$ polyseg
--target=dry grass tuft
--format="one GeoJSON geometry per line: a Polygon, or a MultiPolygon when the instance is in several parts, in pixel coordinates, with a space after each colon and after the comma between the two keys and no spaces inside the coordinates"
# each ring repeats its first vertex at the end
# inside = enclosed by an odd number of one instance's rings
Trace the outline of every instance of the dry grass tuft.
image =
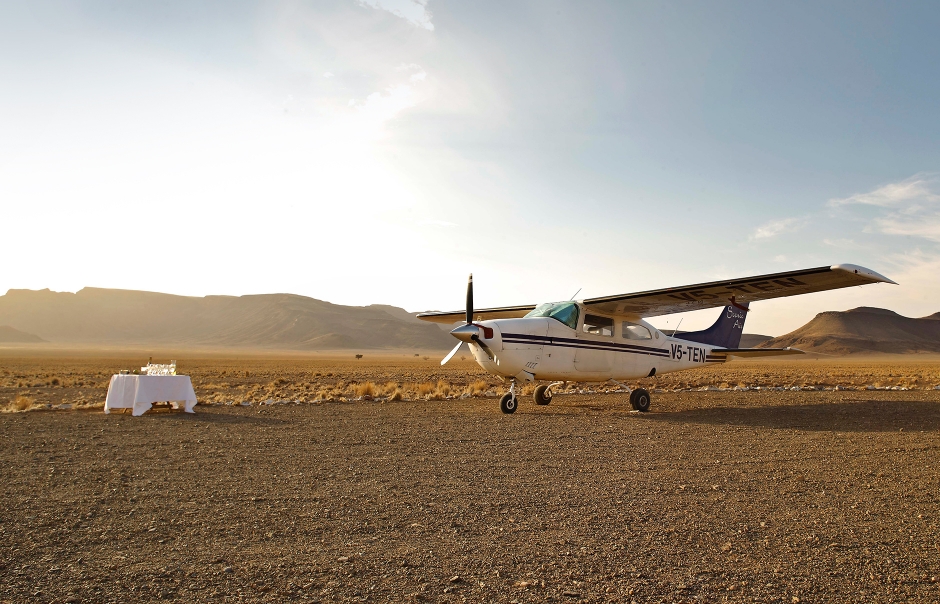
{"type": "Polygon", "coordinates": [[[488,388],[488,384],[483,380],[478,380],[468,384],[464,392],[466,394],[472,396],[480,395],[486,392],[488,388]]]}
{"type": "Polygon", "coordinates": [[[422,397],[426,397],[432,394],[435,389],[435,385],[429,382],[428,382],[418,384],[416,388],[418,395],[422,397]]]}
{"type": "Polygon", "coordinates": [[[19,394],[15,399],[6,403],[2,408],[2,412],[20,412],[28,410],[34,404],[34,399],[19,394]]]}
{"type": "Polygon", "coordinates": [[[356,395],[360,397],[368,396],[373,397],[376,395],[377,389],[376,384],[370,381],[356,385],[355,390],[356,395]]]}
{"type": "Polygon", "coordinates": [[[396,387],[393,391],[387,394],[387,401],[397,401],[402,400],[403,396],[402,391],[396,387]]]}

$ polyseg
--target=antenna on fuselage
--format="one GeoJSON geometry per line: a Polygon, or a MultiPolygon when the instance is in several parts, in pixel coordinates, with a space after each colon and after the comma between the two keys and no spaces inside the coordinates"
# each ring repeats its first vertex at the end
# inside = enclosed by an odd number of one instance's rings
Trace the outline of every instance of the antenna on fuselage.
{"type": "Polygon", "coordinates": [[[577,296],[578,292],[579,294],[582,288],[580,288],[569,298],[569,302],[570,301],[574,300],[575,296],[577,296]]]}

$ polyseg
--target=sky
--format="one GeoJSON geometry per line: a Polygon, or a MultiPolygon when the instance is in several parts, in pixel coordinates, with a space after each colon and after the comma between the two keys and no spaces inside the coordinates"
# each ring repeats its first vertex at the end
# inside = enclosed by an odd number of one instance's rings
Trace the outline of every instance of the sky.
{"type": "MultiPolygon", "coordinates": [[[[413,310],[462,308],[467,274],[473,272],[477,307],[600,296],[841,263],[862,264],[899,282],[755,303],[745,331],[778,336],[798,327],[820,312],[876,305],[914,317],[940,312],[940,8],[934,2],[609,2],[394,0],[0,2],[0,292],[15,288],[75,291],[87,286],[158,291],[184,295],[294,293],[349,305],[391,304],[413,310]]],[[[704,327],[718,315],[715,309],[684,315],[682,329],[704,327]]],[[[658,327],[676,327],[679,315],[653,320],[658,327]]]]}

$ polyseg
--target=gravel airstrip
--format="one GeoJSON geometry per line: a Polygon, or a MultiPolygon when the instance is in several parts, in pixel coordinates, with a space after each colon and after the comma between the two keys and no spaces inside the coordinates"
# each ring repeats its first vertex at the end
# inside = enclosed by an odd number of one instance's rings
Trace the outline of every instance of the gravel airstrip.
{"type": "Polygon", "coordinates": [[[500,414],[495,398],[199,406],[195,415],[156,411],[139,418],[95,410],[37,411],[1,414],[0,602],[254,601],[689,602],[938,602],[940,593],[940,392],[932,390],[723,391],[656,392],[650,414],[631,413],[625,394],[560,394],[545,408],[526,398],[514,416],[500,414]]]}

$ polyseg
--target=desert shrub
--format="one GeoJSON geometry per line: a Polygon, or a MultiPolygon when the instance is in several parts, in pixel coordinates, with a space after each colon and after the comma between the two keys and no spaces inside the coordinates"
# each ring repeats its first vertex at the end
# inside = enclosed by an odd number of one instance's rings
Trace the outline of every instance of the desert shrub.
{"type": "Polygon", "coordinates": [[[427,382],[418,384],[416,389],[419,396],[426,397],[433,393],[435,389],[435,385],[427,382]]]}
{"type": "Polygon", "coordinates": [[[393,391],[387,394],[387,401],[397,401],[401,400],[403,396],[401,390],[396,387],[393,391]]]}
{"type": "Polygon", "coordinates": [[[385,394],[385,395],[389,395],[394,392],[399,390],[399,385],[397,382],[389,381],[384,384],[381,388],[381,392],[385,394]]]}
{"type": "Polygon", "coordinates": [[[377,390],[376,386],[373,382],[369,381],[369,382],[360,383],[355,387],[355,391],[356,395],[360,397],[367,396],[375,396],[377,390]]]}
{"type": "Polygon", "coordinates": [[[479,395],[485,392],[488,388],[487,383],[483,380],[479,380],[469,383],[464,392],[464,393],[471,396],[479,395]]]}
{"type": "Polygon", "coordinates": [[[58,386],[60,384],[60,380],[57,378],[53,378],[50,383],[50,384],[54,386],[58,386]]]}
{"type": "Polygon", "coordinates": [[[450,384],[442,380],[438,380],[437,385],[436,383],[435,393],[443,397],[445,397],[449,395],[451,391],[451,388],[450,384]]]}
{"type": "Polygon", "coordinates": [[[8,412],[16,412],[28,410],[33,404],[34,400],[28,397],[20,395],[8,402],[3,407],[3,411],[8,412]]]}

